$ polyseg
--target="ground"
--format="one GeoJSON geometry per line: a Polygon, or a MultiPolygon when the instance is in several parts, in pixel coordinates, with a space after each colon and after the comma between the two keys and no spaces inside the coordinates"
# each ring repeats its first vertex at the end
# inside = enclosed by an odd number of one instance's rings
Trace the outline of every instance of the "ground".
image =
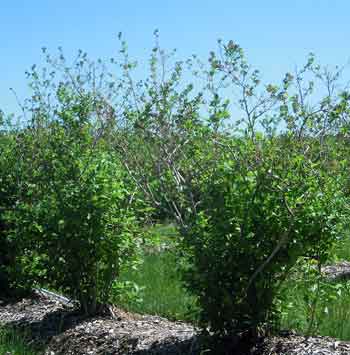
{"type": "MultiPolygon", "coordinates": [[[[172,322],[162,317],[136,314],[114,307],[110,308],[106,314],[88,318],[80,315],[76,310],[76,305],[66,298],[44,290],[37,291],[30,297],[19,300],[0,300],[0,324],[22,329],[27,334],[29,342],[37,345],[41,343],[45,355],[59,355],[63,354],[80,355],[100,355],[125,354],[141,355],[156,354],[173,355],[178,354],[190,355],[201,354],[199,331],[194,326],[181,322],[172,322]]],[[[327,337],[308,337],[299,335],[293,332],[284,332],[278,336],[262,338],[260,342],[248,352],[228,350],[232,347],[232,340],[227,347],[226,354],[253,355],[339,355],[350,354],[350,342],[343,342],[327,337]]],[[[331,279],[341,278],[346,279],[350,273],[350,262],[340,262],[323,269],[325,276],[331,279]]]]}

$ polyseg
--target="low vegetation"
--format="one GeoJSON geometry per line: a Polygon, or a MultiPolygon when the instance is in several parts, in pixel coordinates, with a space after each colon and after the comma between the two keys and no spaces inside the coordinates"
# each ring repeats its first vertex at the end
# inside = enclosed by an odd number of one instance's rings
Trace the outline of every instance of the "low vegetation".
{"type": "MultiPolygon", "coordinates": [[[[350,341],[350,331],[349,326],[350,314],[347,310],[350,304],[350,285],[348,280],[329,281],[323,277],[319,279],[316,260],[304,259],[293,269],[283,285],[280,298],[276,306],[281,309],[282,317],[280,328],[292,330],[302,334],[330,336],[342,340],[350,341]]],[[[185,320],[198,324],[198,308],[195,297],[191,296],[183,286],[183,282],[179,276],[177,260],[172,253],[164,252],[162,253],[155,253],[146,256],[141,268],[134,272],[125,271],[121,276],[131,283],[135,282],[139,287],[138,292],[134,293],[134,300],[128,299],[127,301],[119,300],[122,306],[134,312],[159,315],[178,320],[185,320]],[[176,303],[171,301],[176,294],[176,303]]],[[[336,248],[333,258],[338,261],[343,260],[350,261],[350,255],[345,253],[349,248],[349,239],[345,244],[341,243],[342,248],[336,248]]],[[[168,229],[164,227],[160,229],[163,233],[163,243],[167,242],[170,238],[166,233],[168,229]]]]}
{"type": "Polygon", "coordinates": [[[129,298],[124,302],[121,300],[120,304],[128,310],[139,313],[159,315],[170,319],[179,320],[195,321],[196,302],[196,298],[190,294],[186,290],[183,285],[176,260],[176,256],[170,252],[164,252],[160,254],[150,254],[144,256],[142,265],[138,269],[133,271],[127,270],[121,275],[123,279],[134,284],[135,299],[129,298]]]}
{"type": "Polygon", "coordinates": [[[38,351],[29,346],[23,337],[24,336],[19,334],[13,330],[5,329],[1,328],[0,331],[0,354],[23,355],[37,355],[38,351]]]}
{"type": "MultiPolygon", "coordinates": [[[[347,298],[348,286],[323,282],[319,272],[322,266],[334,259],[334,250],[345,241],[349,215],[349,130],[350,93],[341,87],[341,73],[337,68],[334,73],[318,64],[311,54],[305,65],[293,73],[287,73],[279,84],[264,83],[258,70],[249,65],[241,47],[232,41],[218,43],[218,53],[210,52],[208,65],[195,56],[185,61],[179,61],[160,47],[157,31],[149,62],[149,75],[137,81],[134,75],[136,64],[129,56],[126,44],[120,35],[120,56],[107,63],[90,61],[82,50],[70,66],[62,51],[54,58],[43,49],[47,64],[45,68],[32,67],[26,74],[33,94],[21,104],[23,115],[17,125],[13,116],[2,113],[0,119],[0,275],[3,296],[7,297],[30,290],[34,286],[46,286],[78,300],[83,314],[96,315],[111,301],[136,311],[156,313],[177,319],[194,319],[206,335],[214,337],[215,354],[220,352],[219,343],[238,335],[243,339],[253,340],[287,326],[311,333],[327,333],[326,322],[330,327],[341,303],[334,298],[341,293],[343,303],[347,298]],[[151,224],[173,221],[171,230],[148,233],[151,224]],[[321,301],[309,294],[316,290],[321,301]],[[299,307],[295,307],[295,300],[302,300],[299,307]]],[[[346,328],[342,326],[337,335],[346,337],[346,328]]]]}

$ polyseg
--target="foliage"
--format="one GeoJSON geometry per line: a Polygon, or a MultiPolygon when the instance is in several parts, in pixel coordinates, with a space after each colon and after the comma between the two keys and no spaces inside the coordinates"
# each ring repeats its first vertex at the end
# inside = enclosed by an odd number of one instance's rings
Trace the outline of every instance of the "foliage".
{"type": "Polygon", "coordinates": [[[2,354],[25,355],[34,355],[39,353],[39,349],[35,350],[30,346],[27,345],[25,341],[26,340],[23,336],[23,334],[13,329],[4,328],[0,328],[0,351],[2,354]]]}
{"type": "Polygon", "coordinates": [[[136,199],[132,200],[132,185],[128,180],[117,158],[110,155],[102,140],[98,141],[94,135],[89,119],[91,112],[89,95],[76,97],[67,90],[60,87],[57,93],[57,100],[61,106],[61,110],[56,109],[57,120],[45,120],[45,114],[39,111],[38,116],[32,116],[32,126],[17,135],[17,151],[23,163],[21,181],[23,187],[22,196],[16,203],[16,208],[10,212],[8,218],[13,226],[9,237],[23,241],[25,249],[19,264],[40,284],[45,284],[79,300],[83,311],[90,314],[97,312],[100,306],[108,301],[112,286],[119,274],[121,265],[132,262],[135,249],[139,243],[136,237],[137,225],[133,209],[136,199]]]}
{"type": "MultiPolygon", "coordinates": [[[[288,272],[302,255],[312,255],[326,262],[335,239],[336,224],[342,222],[345,213],[346,198],[343,193],[344,163],[332,164],[340,155],[332,140],[347,114],[344,95],[336,93],[335,88],[339,73],[331,74],[315,64],[315,58],[311,55],[303,68],[294,75],[287,73],[281,85],[263,84],[259,72],[249,65],[240,46],[231,41],[226,44],[219,42],[219,54],[210,53],[209,68],[199,62],[200,70],[195,70],[197,77],[207,80],[202,92],[192,93],[194,85],[186,86],[182,79],[183,63],[167,67],[169,58],[160,47],[156,33],[156,45],[151,56],[150,77],[145,82],[134,84],[131,77],[133,67],[123,46],[125,75],[129,93],[133,93],[125,114],[130,125],[129,130],[145,148],[147,153],[137,160],[131,158],[129,154],[134,151],[131,145],[116,143],[118,150],[128,171],[151,202],[158,208],[164,208],[174,215],[183,238],[183,249],[190,257],[192,265],[187,271],[187,285],[199,298],[202,311],[202,327],[222,336],[248,331],[255,336],[260,328],[268,329],[281,318],[276,304],[279,288],[288,272]],[[230,116],[229,110],[230,100],[225,98],[229,89],[236,94],[232,101],[238,105],[238,118],[231,128],[224,124],[230,116]],[[320,100],[313,97],[316,80],[326,86],[325,97],[320,100]]],[[[196,65],[195,60],[189,60],[191,69],[196,65]]]]}
{"type": "Polygon", "coordinates": [[[197,308],[196,303],[196,299],[184,288],[178,268],[178,262],[174,253],[170,251],[148,254],[143,256],[143,262],[137,270],[125,269],[122,273],[122,279],[133,282],[131,291],[136,293],[138,297],[124,299],[119,297],[119,304],[127,309],[138,313],[153,314],[177,320],[194,320],[197,308]]]}
{"type": "Polygon", "coordinates": [[[328,280],[320,271],[320,264],[317,260],[308,258],[302,258],[298,262],[290,274],[282,289],[282,296],[280,300],[280,306],[282,310],[283,318],[282,325],[290,329],[294,329],[305,334],[312,335],[325,335],[334,337],[345,340],[349,339],[349,329],[348,324],[349,314],[347,311],[350,293],[349,284],[348,280],[328,280]]]}
{"type": "Polygon", "coordinates": [[[22,252],[22,243],[17,236],[11,236],[11,230],[14,224],[7,218],[16,206],[21,189],[20,183],[21,179],[21,166],[18,162],[15,137],[4,133],[0,133],[0,248],[1,252],[0,257],[0,272],[1,294],[7,296],[15,290],[18,291],[21,287],[25,278],[19,265],[17,259],[22,252]]]}
{"type": "Polygon", "coordinates": [[[278,321],[278,311],[274,306],[279,288],[289,270],[301,255],[316,255],[323,260],[327,259],[329,249],[334,241],[334,227],[340,218],[342,204],[341,196],[337,197],[337,188],[334,181],[323,175],[312,162],[301,156],[288,145],[289,153],[280,143],[260,141],[258,147],[242,141],[231,146],[237,157],[228,156],[213,174],[207,177],[202,183],[203,188],[202,201],[199,212],[194,218],[185,242],[189,246],[193,261],[193,267],[188,275],[190,285],[200,297],[200,303],[203,309],[202,320],[204,324],[210,324],[212,331],[222,334],[240,332],[249,329],[257,330],[259,326],[272,325],[274,321],[278,321]]]}
{"type": "Polygon", "coordinates": [[[180,237],[173,225],[166,224],[162,225],[157,225],[147,228],[147,241],[143,246],[142,264],[137,268],[133,270],[129,268],[122,269],[121,279],[128,283],[135,297],[133,298],[128,297],[123,299],[124,292],[121,293],[120,304],[130,310],[140,313],[155,314],[173,319],[180,320],[195,321],[198,309],[196,302],[196,298],[185,289],[181,275],[181,269],[185,260],[179,257],[179,241],[180,237]]]}
{"type": "Polygon", "coordinates": [[[23,112],[29,115],[28,124],[15,139],[22,179],[13,186],[20,192],[16,207],[8,216],[12,226],[8,239],[24,242],[19,263],[27,274],[79,299],[86,313],[94,313],[100,304],[106,302],[123,265],[128,263],[137,244],[136,226],[146,220],[152,204],[154,218],[174,218],[181,236],[179,248],[191,263],[184,263],[186,286],[200,299],[202,328],[221,336],[243,333],[257,335],[260,329],[269,330],[280,320],[279,292],[284,279],[300,257],[310,256],[324,263],[329,256],[336,239],[337,228],[347,214],[349,190],[348,173],[348,121],[350,96],[345,90],[336,91],[341,72],[337,70],[333,73],[317,64],[312,54],[301,69],[285,75],[280,84],[264,84],[259,71],[249,65],[241,47],[232,41],[225,44],[219,40],[218,53],[210,52],[209,64],[204,64],[195,56],[185,62],[174,60],[174,53],[166,53],[160,46],[158,32],[155,32],[155,45],[150,56],[148,77],[134,81],[133,72],[137,64],[129,58],[126,42],[121,39],[121,59],[112,59],[117,78],[102,61],[91,62],[81,50],[73,66],[69,67],[61,49],[58,58],[53,58],[44,50],[48,66],[40,74],[35,65],[27,74],[34,95],[22,105],[23,112]]]}

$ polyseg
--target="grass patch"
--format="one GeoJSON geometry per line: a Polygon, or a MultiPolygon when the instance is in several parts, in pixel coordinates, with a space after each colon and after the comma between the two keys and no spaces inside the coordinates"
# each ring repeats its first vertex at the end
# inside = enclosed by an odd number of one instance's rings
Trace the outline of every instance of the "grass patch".
{"type": "Polygon", "coordinates": [[[34,355],[39,354],[34,349],[26,344],[25,339],[22,335],[13,330],[2,327],[0,330],[0,354],[23,355],[34,355]]]}
{"type": "Polygon", "coordinates": [[[329,336],[344,340],[350,340],[350,282],[336,283],[324,282],[318,290],[312,282],[307,288],[306,284],[302,285],[293,284],[289,282],[286,287],[285,302],[283,305],[284,311],[282,322],[283,329],[292,329],[303,334],[329,336]]]}
{"type": "MultiPolygon", "coordinates": [[[[322,278],[317,283],[317,276],[304,269],[297,279],[292,279],[287,281],[284,288],[284,312],[282,326],[287,329],[293,329],[304,334],[329,336],[348,341],[350,340],[350,281],[343,280],[335,281],[328,281],[322,278]]],[[[334,249],[334,258],[335,262],[345,260],[350,261],[350,238],[345,236],[337,244],[334,249]]]]}
{"type": "Polygon", "coordinates": [[[143,263],[138,270],[125,270],[122,274],[121,279],[135,283],[139,286],[138,298],[124,301],[121,305],[128,310],[139,313],[158,315],[171,319],[195,321],[196,301],[195,297],[191,295],[184,289],[177,267],[177,263],[176,256],[170,251],[165,252],[157,253],[145,255],[143,263]]]}
{"type": "Polygon", "coordinates": [[[135,270],[128,269],[123,271],[120,278],[120,282],[125,282],[129,285],[122,292],[122,296],[117,303],[129,311],[145,314],[158,315],[174,320],[178,320],[195,321],[197,307],[196,302],[196,298],[186,291],[181,280],[181,274],[178,267],[179,261],[176,252],[179,236],[173,223],[152,226],[148,231],[148,237],[145,244],[143,259],[142,264],[135,270]]]}

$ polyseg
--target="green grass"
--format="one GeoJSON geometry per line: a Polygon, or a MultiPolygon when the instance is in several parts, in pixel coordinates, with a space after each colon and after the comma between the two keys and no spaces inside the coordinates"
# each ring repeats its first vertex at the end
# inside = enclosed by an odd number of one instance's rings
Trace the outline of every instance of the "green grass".
{"type": "MultiPolygon", "coordinates": [[[[334,337],[343,340],[350,340],[350,281],[343,281],[333,282],[323,280],[318,287],[313,279],[304,274],[296,280],[290,280],[286,282],[284,295],[286,297],[284,305],[285,311],[282,324],[284,328],[297,330],[298,332],[315,334],[334,337]],[[310,327],[310,322],[313,302],[315,302],[314,315],[313,327],[310,327]]],[[[350,261],[350,238],[345,238],[337,244],[334,250],[335,261],[345,260],[350,261]]]]}
{"type": "Polygon", "coordinates": [[[348,286],[348,290],[339,299],[332,302],[328,307],[328,314],[324,314],[322,321],[319,328],[319,335],[327,335],[338,338],[344,340],[350,340],[350,292],[348,286]]]}
{"type": "Polygon", "coordinates": [[[157,315],[176,320],[180,320],[195,321],[197,307],[196,302],[196,298],[188,292],[184,288],[178,266],[179,260],[176,253],[179,236],[173,224],[161,224],[149,228],[148,233],[148,238],[145,244],[145,249],[142,263],[137,270],[133,270],[127,269],[122,272],[120,280],[128,282],[131,285],[136,284],[138,292],[133,292],[129,290],[133,297],[124,297],[119,302],[120,305],[130,311],[145,314],[157,315]]]}
{"type": "Polygon", "coordinates": [[[310,335],[321,335],[334,337],[343,340],[350,340],[350,282],[343,282],[338,289],[337,284],[329,282],[324,282],[320,289],[307,289],[306,285],[298,286],[289,282],[287,285],[286,300],[284,305],[285,311],[283,316],[282,325],[283,329],[293,329],[300,333],[310,335]],[[314,308],[314,313],[313,322],[311,322],[313,310],[314,308]]]}
{"type": "Polygon", "coordinates": [[[4,328],[0,328],[0,354],[2,355],[6,354],[10,355],[32,355],[39,354],[32,349],[32,348],[27,345],[24,338],[13,330],[6,329],[4,328]]]}
{"type": "Polygon", "coordinates": [[[196,300],[183,287],[177,268],[177,262],[174,253],[168,251],[166,252],[150,254],[144,256],[144,262],[137,271],[133,270],[124,271],[122,275],[122,279],[136,283],[141,289],[139,293],[139,300],[125,301],[122,306],[131,311],[140,313],[157,315],[166,317],[170,319],[185,320],[194,320],[194,315],[196,307],[196,300]]]}

